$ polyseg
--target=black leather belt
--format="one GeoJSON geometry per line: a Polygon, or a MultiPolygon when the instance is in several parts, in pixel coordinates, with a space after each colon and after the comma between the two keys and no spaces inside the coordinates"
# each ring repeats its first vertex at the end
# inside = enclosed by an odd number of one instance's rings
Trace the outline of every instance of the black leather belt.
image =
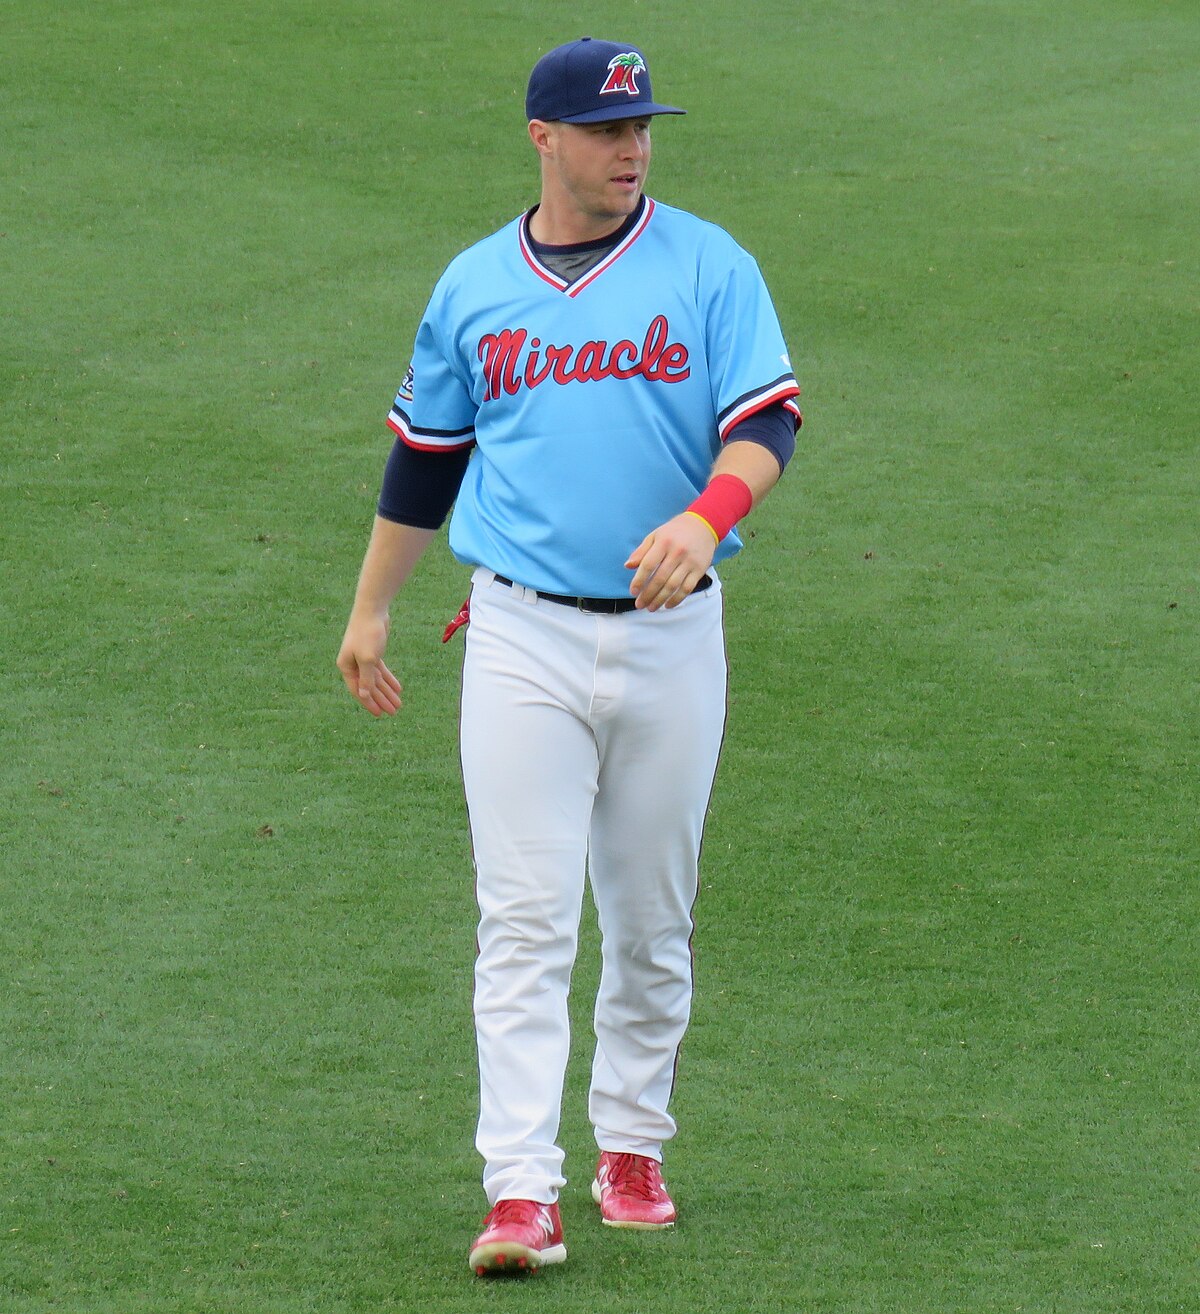
{"type": "MultiPolygon", "coordinates": [[[[609,614],[623,614],[635,609],[637,600],[632,597],[607,598],[579,597],[536,591],[539,599],[573,607],[586,613],[609,614]]],[[[710,587],[713,582],[711,576],[705,575],[693,589],[693,593],[700,593],[710,587]]],[[[494,581],[506,587],[514,587],[514,581],[497,574],[494,581]]]]}

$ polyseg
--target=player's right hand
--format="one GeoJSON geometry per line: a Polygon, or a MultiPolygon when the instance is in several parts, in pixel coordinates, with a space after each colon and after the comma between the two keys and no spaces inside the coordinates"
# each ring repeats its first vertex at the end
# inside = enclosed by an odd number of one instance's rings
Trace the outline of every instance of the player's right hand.
{"type": "Polygon", "coordinates": [[[394,715],[402,705],[402,685],[383,660],[388,634],[388,621],[386,615],[367,618],[351,615],[337,659],[337,666],[351,695],[373,716],[394,715]]]}

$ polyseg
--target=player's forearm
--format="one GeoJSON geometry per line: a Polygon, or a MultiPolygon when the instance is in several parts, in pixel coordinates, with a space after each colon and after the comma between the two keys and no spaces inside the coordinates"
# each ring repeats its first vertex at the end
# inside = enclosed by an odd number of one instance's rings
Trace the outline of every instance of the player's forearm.
{"type": "Polygon", "coordinates": [[[744,482],[751,491],[752,505],[757,505],[777,483],[782,473],[779,463],[771,451],[755,442],[730,439],[723,448],[713,465],[711,478],[723,474],[732,475],[744,482]]]}
{"type": "Polygon", "coordinates": [[[365,615],[379,615],[385,613],[393,599],[407,581],[421,556],[436,534],[436,530],[405,525],[377,516],[365,556],[356,591],[353,612],[365,615]]]}

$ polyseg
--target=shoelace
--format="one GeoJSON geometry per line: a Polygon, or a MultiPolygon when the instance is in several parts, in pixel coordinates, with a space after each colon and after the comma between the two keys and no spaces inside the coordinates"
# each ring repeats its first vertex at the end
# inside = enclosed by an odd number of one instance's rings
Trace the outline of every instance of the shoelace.
{"type": "Polygon", "coordinates": [[[609,1185],[622,1194],[635,1195],[649,1201],[657,1201],[659,1194],[657,1162],[632,1154],[618,1154],[610,1161],[609,1174],[609,1185]]]}
{"type": "Polygon", "coordinates": [[[542,1207],[533,1203],[531,1218],[531,1202],[519,1200],[504,1200],[497,1203],[489,1216],[489,1225],[494,1226],[498,1224],[516,1223],[524,1225],[539,1220],[538,1212],[542,1207]]]}

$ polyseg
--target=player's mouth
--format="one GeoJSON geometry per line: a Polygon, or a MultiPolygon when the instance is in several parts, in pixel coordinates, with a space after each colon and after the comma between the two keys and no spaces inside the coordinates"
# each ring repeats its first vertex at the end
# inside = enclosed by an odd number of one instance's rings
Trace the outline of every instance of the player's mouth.
{"type": "Polygon", "coordinates": [[[639,176],[635,173],[628,173],[614,176],[610,181],[625,189],[631,190],[635,189],[639,184],[639,176]]]}

